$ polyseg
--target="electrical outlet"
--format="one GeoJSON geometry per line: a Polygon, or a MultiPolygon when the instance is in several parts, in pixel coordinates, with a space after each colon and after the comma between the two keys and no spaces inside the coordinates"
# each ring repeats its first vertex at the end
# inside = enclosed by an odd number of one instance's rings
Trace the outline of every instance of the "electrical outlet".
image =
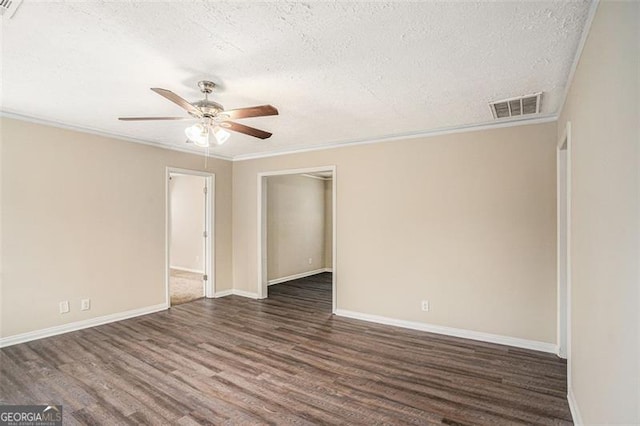
{"type": "Polygon", "coordinates": [[[60,314],[62,314],[70,312],[69,303],[68,301],[63,301],[59,303],[59,308],[60,314]]]}
{"type": "Polygon", "coordinates": [[[90,308],[90,299],[82,299],[81,302],[81,310],[89,310],[90,308]]]}
{"type": "Polygon", "coordinates": [[[312,263],[312,258],[310,258],[312,257],[308,258],[308,264],[311,265],[312,263]]]}
{"type": "Polygon", "coordinates": [[[421,303],[421,307],[422,311],[429,311],[430,307],[429,305],[429,301],[427,300],[423,300],[421,303]]]}

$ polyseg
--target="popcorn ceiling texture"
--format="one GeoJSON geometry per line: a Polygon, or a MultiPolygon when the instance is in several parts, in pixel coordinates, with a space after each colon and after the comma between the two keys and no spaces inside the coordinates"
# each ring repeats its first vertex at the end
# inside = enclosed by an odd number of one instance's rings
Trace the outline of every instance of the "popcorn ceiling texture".
{"type": "Polygon", "coordinates": [[[243,123],[274,132],[274,136],[264,142],[238,133],[215,153],[232,156],[371,138],[493,121],[487,101],[543,91],[542,113],[557,113],[590,6],[589,2],[346,2],[328,3],[272,2],[268,3],[100,2],[70,3],[25,2],[12,20],[2,22],[2,110],[173,146],[184,146],[184,122],[117,122],[117,116],[180,116],[182,110],[149,90],[150,86],[169,89],[192,101],[200,98],[196,81],[209,78],[222,86],[213,98],[228,109],[270,103],[280,108],[280,117],[245,119],[243,123]]]}

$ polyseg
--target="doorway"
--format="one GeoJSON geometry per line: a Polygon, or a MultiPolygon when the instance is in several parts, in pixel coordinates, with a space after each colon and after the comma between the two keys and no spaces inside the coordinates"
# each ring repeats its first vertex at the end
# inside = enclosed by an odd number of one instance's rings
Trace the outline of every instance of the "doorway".
{"type": "Polygon", "coordinates": [[[213,271],[213,200],[214,176],[211,174],[188,170],[172,168],[167,168],[166,245],[166,299],[169,306],[190,302],[205,297],[213,297],[214,292],[213,271]]]}
{"type": "Polygon", "coordinates": [[[286,292],[298,292],[297,297],[313,299],[326,306],[327,312],[335,312],[337,304],[336,237],[336,189],[337,183],[335,166],[258,173],[258,298],[263,299],[275,294],[286,292]]]}

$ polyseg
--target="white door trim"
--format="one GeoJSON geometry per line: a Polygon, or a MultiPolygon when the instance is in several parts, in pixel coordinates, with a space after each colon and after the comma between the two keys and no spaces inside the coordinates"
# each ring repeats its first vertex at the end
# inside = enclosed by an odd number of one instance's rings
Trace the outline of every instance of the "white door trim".
{"type": "Polygon", "coordinates": [[[257,267],[258,276],[257,289],[258,299],[262,299],[268,297],[267,260],[266,262],[267,250],[267,246],[266,237],[267,233],[266,208],[267,197],[266,188],[266,178],[270,176],[289,175],[322,172],[332,172],[333,177],[332,182],[332,232],[333,238],[332,257],[333,261],[332,270],[332,313],[336,313],[337,305],[337,207],[337,184],[336,165],[316,167],[263,172],[257,174],[257,251],[258,249],[257,258],[258,262],[257,267]]]}
{"type": "Polygon", "coordinates": [[[215,174],[201,171],[171,167],[166,167],[165,180],[165,303],[170,307],[170,290],[169,286],[170,274],[170,256],[171,212],[169,179],[171,174],[197,176],[205,178],[207,191],[205,198],[205,229],[206,235],[204,247],[204,274],[208,275],[208,279],[205,283],[205,297],[209,298],[213,298],[215,293],[215,191],[215,174]]]}
{"type": "Polygon", "coordinates": [[[564,132],[557,145],[557,287],[557,333],[558,355],[563,358],[567,358],[568,362],[567,374],[569,387],[571,383],[571,152],[571,123],[567,122],[564,132]]]}

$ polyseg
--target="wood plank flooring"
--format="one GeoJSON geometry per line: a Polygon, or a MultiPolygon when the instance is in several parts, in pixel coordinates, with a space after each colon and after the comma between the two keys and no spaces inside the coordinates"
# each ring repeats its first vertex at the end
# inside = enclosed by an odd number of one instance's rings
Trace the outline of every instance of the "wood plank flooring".
{"type": "Polygon", "coordinates": [[[181,424],[298,424],[449,424],[569,424],[571,419],[566,399],[566,364],[554,355],[368,323],[331,315],[331,274],[323,274],[269,287],[269,299],[257,301],[235,296],[218,299],[201,299],[158,313],[2,349],[0,353],[0,404],[42,403],[63,404],[64,424],[181,424]]]}

